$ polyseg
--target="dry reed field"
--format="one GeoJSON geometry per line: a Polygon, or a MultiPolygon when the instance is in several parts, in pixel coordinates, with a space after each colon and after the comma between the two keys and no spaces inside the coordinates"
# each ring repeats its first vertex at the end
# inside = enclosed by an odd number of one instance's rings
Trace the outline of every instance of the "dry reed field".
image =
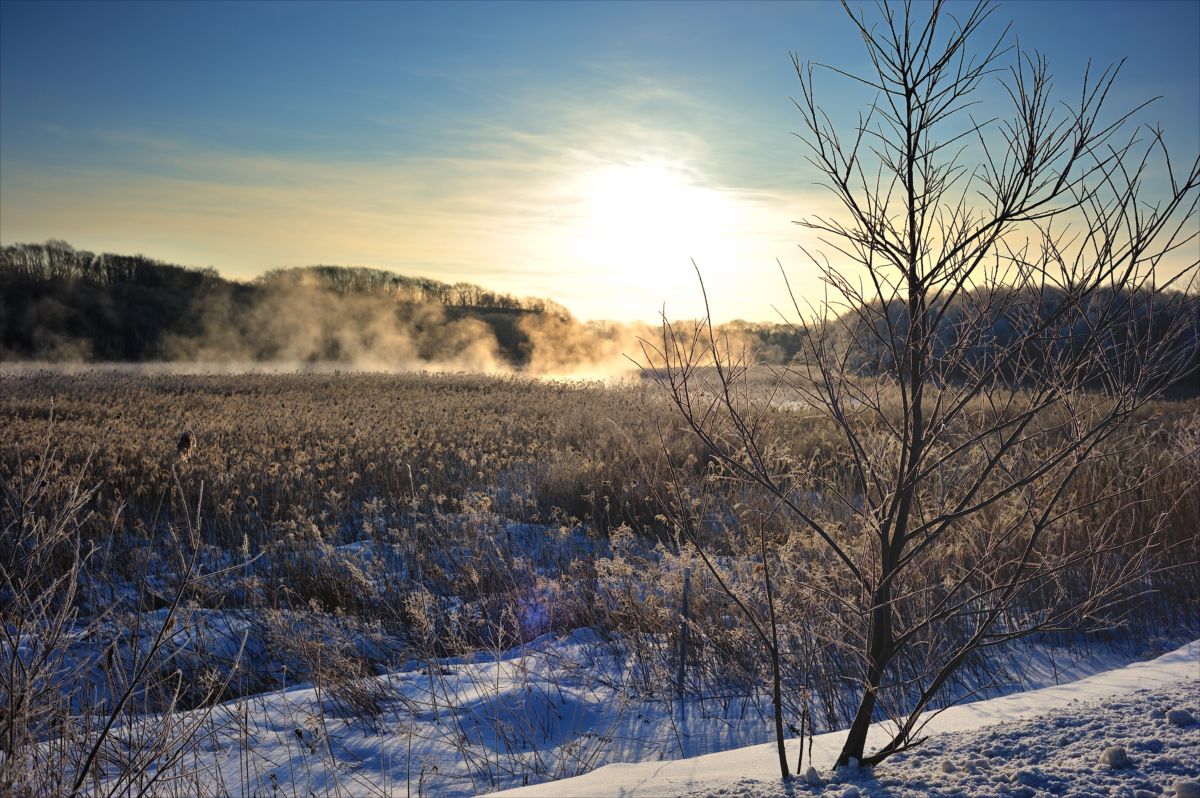
{"type": "MultiPolygon", "coordinates": [[[[230,730],[230,711],[308,683],[330,716],[309,714],[311,757],[322,762],[325,793],[350,778],[343,752],[316,742],[338,738],[325,723],[407,738],[411,756],[416,719],[467,717],[493,727],[491,757],[462,725],[448,739],[426,733],[417,746],[450,746],[458,771],[435,777],[404,764],[407,792],[468,792],[579,772],[628,749],[636,730],[558,745],[553,756],[529,758],[548,729],[513,731],[510,707],[477,704],[450,674],[464,663],[507,662],[514,645],[561,666],[563,654],[546,640],[574,641],[570,667],[550,679],[557,689],[578,678],[609,707],[689,711],[715,729],[748,722],[761,736],[770,675],[758,641],[725,588],[756,613],[767,604],[760,574],[770,567],[788,666],[784,675],[789,713],[811,730],[839,728],[854,711],[841,684],[856,618],[813,608],[849,586],[837,584],[828,555],[798,526],[727,475],[681,427],[666,397],[649,379],[608,385],[459,375],[361,373],[178,375],[88,370],[9,373],[0,378],[4,648],[3,783],[34,792],[131,788],[155,794],[194,794],[214,767],[213,741],[230,730]],[[416,667],[427,703],[395,686],[389,674],[416,667]],[[715,560],[715,571],[703,566],[696,542],[715,560]]],[[[1155,537],[1139,588],[1096,608],[1107,634],[1042,636],[1065,660],[1107,640],[1142,652],[1197,628],[1196,491],[1200,406],[1188,401],[1150,403],[1074,489],[1082,493],[1152,472],[1156,489],[1085,507],[1056,525],[1056,545],[1070,547],[1087,525],[1107,524],[1120,535],[1155,537]]],[[[855,489],[845,445],[800,404],[770,404],[770,393],[754,393],[775,448],[822,463],[823,484],[855,489]]],[[[957,678],[956,696],[992,687],[999,675],[1019,681],[1019,655],[970,663],[957,678]]],[[[1054,606],[1097,575],[1064,572],[1052,595],[1026,596],[1029,608],[1054,606]]],[[[964,562],[1008,509],[998,506],[958,540],[964,562]]],[[[267,770],[255,775],[247,771],[225,794],[270,794],[267,770]]],[[[946,626],[928,632],[931,647],[966,631],[946,626]]],[[[953,560],[920,565],[952,574],[953,560]]],[[[918,662],[896,664],[898,684],[918,662]]],[[[240,750],[253,750],[243,717],[240,750]]]]}
{"type": "Polygon", "coordinates": [[[1200,798],[1200,766],[1186,755],[1200,730],[1200,130],[1196,4],[1003,7],[994,0],[799,4],[473,4],[77,4],[0,2],[4,236],[0,243],[0,798],[465,798],[484,794],[576,796],[1075,796],[1200,798]]]}

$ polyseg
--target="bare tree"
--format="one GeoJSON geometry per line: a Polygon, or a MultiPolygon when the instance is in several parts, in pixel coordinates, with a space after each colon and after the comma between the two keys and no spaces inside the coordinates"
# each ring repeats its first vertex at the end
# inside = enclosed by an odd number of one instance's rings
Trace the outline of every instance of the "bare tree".
{"type": "Polygon", "coordinates": [[[1151,567],[1152,525],[1134,530],[1092,510],[1132,502],[1154,475],[1123,470],[1131,416],[1196,366],[1198,157],[1182,170],[1169,158],[1160,130],[1134,126],[1137,109],[1108,113],[1118,67],[1087,71],[1072,102],[1057,103],[1046,58],[1007,45],[1008,33],[977,47],[995,7],[981,1],[957,19],[940,0],[928,6],[880,4],[871,14],[844,5],[871,61],[866,76],[795,61],[810,162],[839,202],[837,218],[811,217],[799,224],[820,239],[826,254],[805,250],[825,281],[825,297],[791,300],[805,351],[763,380],[726,352],[710,322],[690,343],[665,322],[662,344],[648,353],[667,366],[653,372],[724,472],[778,506],[777,523],[789,536],[807,538],[835,570],[822,580],[821,602],[847,620],[843,642],[858,669],[859,700],[839,762],[872,765],[919,741],[923,716],[964,663],[991,648],[1036,632],[1118,623],[1151,567]],[[815,77],[824,68],[874,94],[875,99],[843,134],[817,101],[815,77]],[[777,419],[780,400],[826,420],[838,432],[839,448],[816,456],[792,450],[777,419]],[[882,714],[892,720],[889,740],[867,754],[867,727],[882,714]],[[996,85],[1004,110],[983,103],[996,85]]]}

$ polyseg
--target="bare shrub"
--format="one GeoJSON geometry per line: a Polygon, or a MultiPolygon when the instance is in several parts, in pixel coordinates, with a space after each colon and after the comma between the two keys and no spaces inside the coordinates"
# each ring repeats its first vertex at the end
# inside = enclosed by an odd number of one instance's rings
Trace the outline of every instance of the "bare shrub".
{"type": "MultiPolygon", "coordinates": [[[[140,614],[126,622],[115,610],[86,616],[80,610],[85,573],[95,559],[92,544],[85,544],[81,531],[90,514],[94,492],[84,487],[86,468],[65,469],[47,434],[44,445],[3,483],[3,525],[0,530],[0,689],[0,787],[7,795],[75,795],[83,791],[152,791],[162,775],[170,771],[192,747],[208,716],[206,709],[189,715],[178,713],[186,689],[180,670],[169,666],[173,638],[188,631],[178,615],[185,596],[203,578],[197,566],[200,549],[192,515],[184,514],[188,555],[157,623],[143,623],[140,614]],[[128,643],[129,657],[120,654],[119,639],[128,643]]],[[[205,682],[203,705],[224,692],[229,676],[213,674],[205,682]]]]}
{"type": "MultiPolygon", "coordinates": [[[[843,75],[877,95],[860,119],[840,129],[816,100],[816,66],[796,62],[809,160],[842,206],[839,218],[811,217],[800,223],[827,244],[831,256],[810,255],[829,288],[823,300],[792,299],[805,350],[760,388],[752,382],[750,362],[728,351],[712,324],[678,329],[665,321],[661,345],[647,345],[647,359],[666,366],[651,372],[720,465],[719,475],[757,495],[756,510],[786,542],[799,538],[823,553],[832,573],[807,580],[805,589],[843,624],[833,640],[856,676],[857,706],[839,762],[876,763],[920,740],[923,710],[933,707],[949,681],[986,651],[1035,632],[1118,626],[1160,571],[1174,504],[1195,491],[1194,472],[1166,502],[1149,499],[1160,473],[1180,473],[1174,460],[1150,466],[1137,416],[1197,364],[1196,214],[1200,191],[1200,157],[1180,167],[1169,158],[1158,129],[1133,130],[1127,123],[1141,107],[1108,113],[1117,69],[1087,73],[1076,101],[1057,104],[1046,59],[994,40],[975,47],[995,6],[980,1],[956,20],[944,1],[930,7],[882,4],[874,16],[845,7],[873,65],[866,75],[843,75]],[[796,412],[817,417],[841,438],[829,450],[797,451],[776,411],[785,395],[796,412]],[[993,116],[967,111],[996,71],[1010,105],[993,116]],[[871,754],[864,751],[868,726],[881,715],[895,722],[890,741],[871,754]]],[[[781,656],[766,539],[758,524],[747,535],[761,540],[765,601],[758,609],[730,588],[772,659],[781,656]]],[[[775,700],[781,772],[786,779],[781,698],[775,700]]]]}

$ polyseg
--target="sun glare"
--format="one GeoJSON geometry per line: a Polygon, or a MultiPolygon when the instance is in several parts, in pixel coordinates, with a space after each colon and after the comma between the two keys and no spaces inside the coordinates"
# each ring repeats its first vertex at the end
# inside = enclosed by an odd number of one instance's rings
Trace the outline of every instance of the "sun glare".
{"type": "Polygon", "coordinates": [[[687,244],[691,240],[705,237],[717,227],[727,224],[733,208],[716,190],[700,186],[683,166],[660,161],[647,161],[634,164],[603,167],[591,174],[589,187],[591,223],[618,250],[642,251],[687,244]]]}
{"type": "Polygon", "coordinates": [[[734,235],[744,211],[736,200],[719,189],[703,185],[692,170],[682,164],[659,160],[649,160],[606,166],[590,171],[583,180],[584,209],[581,242],[586,259],[608,271],[614,280],[655,284],[671,277],[690,279],[689,258],[706,259],[725,258],[735,249],[734,235]]]}

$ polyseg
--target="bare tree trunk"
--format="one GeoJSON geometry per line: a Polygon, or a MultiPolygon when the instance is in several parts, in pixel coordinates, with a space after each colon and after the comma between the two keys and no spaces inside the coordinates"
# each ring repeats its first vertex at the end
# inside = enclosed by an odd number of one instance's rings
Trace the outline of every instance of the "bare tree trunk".
{"type": "Polygon", "coordinates": [[[690,572],[690,568],[685,566],[684,570],[682,592],[682,599],[677,677],[677,695],[682,703],[685,693],[685,686],[686,664],[688,655],[690,572]]]}
{"type": "Polygon", "coordinates": [[[765,532],[760,518],[760,543],[763,569],[771,631],[771,644],[769,648],[772,673],[772,695],[778,759],[782,777],[785,781],[791,777],[786,757],[782,700],[781,671],[778,634],[773,587],[768,563],[765,532]]]}
{"type": "Polygon", "coordinates": [[[689,605],[691,578],[689,566],[685,566],[683,577],[679,648],[678,653],[677,686],[677,700],[679,712],[679,728],[686,733],[687,714],[686,691],[686,671],[689,643],[690,610],[689,605]]]}
{"type": "Polygon", "coordinates": [[[837,761],[838,766],[848,765],[851,758],[863,762],[868,731],[872,722],[884,673],[892,655],[892,609],[889,583],[884,583],[876,593],[871,613],[870,636],[867,657],[867,671],[862,695],[847,737],[837,761]]]}

